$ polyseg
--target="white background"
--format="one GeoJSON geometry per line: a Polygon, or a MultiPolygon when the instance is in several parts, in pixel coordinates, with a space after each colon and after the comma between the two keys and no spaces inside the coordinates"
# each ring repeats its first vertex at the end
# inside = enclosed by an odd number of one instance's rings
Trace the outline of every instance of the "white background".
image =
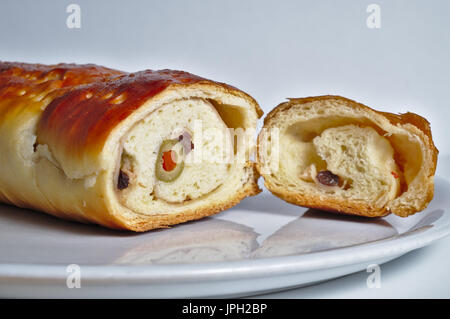
{"type": "MultiPolygon", "coordinates": [[[[327,94],[336,94],[351,98],[377,109],[396,113],[410,111],[420,114],[430,120],[436,144],[440,151],[438,173],[449,178],[450,166],[450,110],[448,99],[450,87],[450,1],[331,1],[252,1],[248,0],[214,1],[199,0],[183,1],[19,1],[1,0],[0,5],[0,60],[48,63],[66,62],[95,63],[128,71],[167,68],[184,70],[209,78],[234,85],[252,95],[266,113],[287,97],[298,97],[327,94]],[[81,29],[69,29],[66,25],[66,6],[75,2],[81,6],[81,29]],[[381,29],[369,29],[366,24],[367,15],[366,8],[371,2],[381,6],[381,29]]],[[[450,238],[430,247],[410,254],[383,267],[383,289],[369,290],[365,284],[367,274],[361,273],[316,286],[270,296],[293,297],[450,297],[450,261],[448,252],[450,238]]]]}

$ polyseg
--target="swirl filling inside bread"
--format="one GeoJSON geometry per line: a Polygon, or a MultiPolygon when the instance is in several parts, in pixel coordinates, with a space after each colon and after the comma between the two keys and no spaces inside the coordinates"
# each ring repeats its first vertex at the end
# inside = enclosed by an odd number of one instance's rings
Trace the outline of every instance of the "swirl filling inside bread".
{"type": "Polygon", "coordinates": [[[119,192],[121,202],[129,208],[142,213],[148,212],[148,206],[159,206],[184,203],[195,200],[214,191],[221,186],[233,172],[234,164],[229,159],[234,156],[230,131],[214,107],[210,102],[200,99],[192,99],[175,101],[152,113],[135,125],[126,135],[123,142],[120,171],[129,177],[129,186],[119,192]],[[188,147],[184,147],[183,142],[188,140],[188,147]],[[168,175],[174,172],[176,175],[168,175]]]}
{"type": "Polygon", "coordinates": [[[437,156],[437,152],[432,141],[428,122],[419,116],[411,113],[400,115],[378,112],[348,99],[334,96],[324,96],[301,99],[293,99],[278,106],[267,117],[262,131],[259,137],[258,165],[267,187],[276,195],[294,204],[344,213],[374,217],[383,216],[391,212],[401,216],[407,216],[425,208],[433,195],[433,179],[437,156]]]}

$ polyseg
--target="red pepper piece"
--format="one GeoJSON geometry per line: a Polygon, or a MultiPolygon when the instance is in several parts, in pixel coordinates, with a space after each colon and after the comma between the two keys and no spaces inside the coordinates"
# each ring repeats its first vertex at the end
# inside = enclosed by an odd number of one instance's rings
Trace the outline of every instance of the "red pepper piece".
{"type": "Polygon", "coordinates": [[[176,153],[172,150],[170,150],[162,153],[164,154],[162,155],[163,159],[162,165],[164,170],[168,172],[172,171],[176,166],[177,164],[175,160],[174,160],[176,157],[176,153]]]}

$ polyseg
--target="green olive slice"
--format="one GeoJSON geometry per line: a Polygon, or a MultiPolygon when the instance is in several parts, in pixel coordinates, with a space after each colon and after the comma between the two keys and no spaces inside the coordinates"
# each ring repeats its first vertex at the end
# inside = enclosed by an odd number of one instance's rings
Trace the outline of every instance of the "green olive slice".
{"type": "Polygon", "coordinates": [[[161,145],[158,154],[155,167],[155,174],[157,179],[164,182],[171,182],[177,179],[183,170],[184,168],[184,156],[183,147],[178,140],[165,140],[161,145]]]}

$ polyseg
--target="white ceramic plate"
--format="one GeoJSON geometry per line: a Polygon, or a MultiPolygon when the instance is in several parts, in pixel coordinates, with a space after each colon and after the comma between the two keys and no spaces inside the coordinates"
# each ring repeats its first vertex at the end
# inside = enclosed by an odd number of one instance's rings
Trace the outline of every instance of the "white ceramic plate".
{"type": "Polygon", "coordinates": [[[108,230],[95,226],[66,222],[41,213],[4,205],[0,205],[0,297],[160,297],[210,297],[243,296],[307,285],[359,271],[372,264],[381,264],[450,234],[450,217],[447,213],[450,202],[450,183],[442,178],[436,178],[435,197],[425,212],[403,219],[392,215],[381,219],[367,219],[336,215],[289,205],[268,193],[244,200],[240,205],[214,217],[181,225],[168,229],[139,234],[108,230]],[[67,288],[71,286],[80,284],[80,288],[67,288]]]}

